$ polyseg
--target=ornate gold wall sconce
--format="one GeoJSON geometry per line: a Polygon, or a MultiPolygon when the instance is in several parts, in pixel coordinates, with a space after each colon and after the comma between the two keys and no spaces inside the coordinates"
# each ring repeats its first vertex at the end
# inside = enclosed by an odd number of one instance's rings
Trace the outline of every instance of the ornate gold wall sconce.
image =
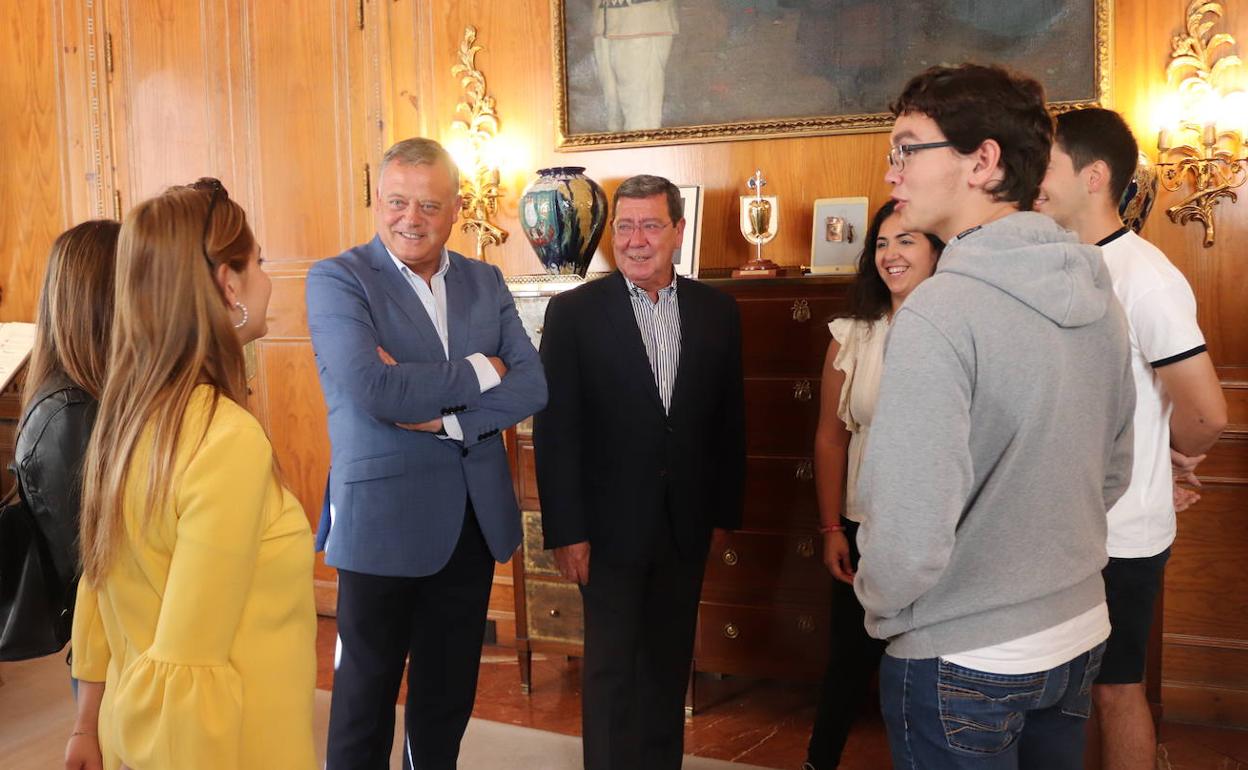
{"type": "Polygon", "coordinates": [[[458,53],[459,63],[452,67],[452,75],[458,77],[465,96],[456,106],[455,113],[462,117],[451,123],[452,138],[447,146],[460,169],[463,223],[461,227],[464,233],[476,232],[476,257],[483,260],[485,248],[490,245],[500,245],[506,241],[509,233],[490,221],[497,212],[497,201],[501,195],[496,142],[499,125],[493,96],[487,95],[484,74],[475,67],[475,56],[483,48],[476,44],[476,28],[467,26],[458,53]]]}
{"type": "Polygon", "coordinates": [[[1176,192],[1188,185],[1191,191],[1183,200],[1166,210],[1171,221],[1182,225],[1194,220],[1204,223],[1204,247],[1212,246],[1215,238],[1213,208],[1222,198],[1237,199],[1236,189],[1248,181],[1248,158],[1245,154],[1244,134],[1248,124],[1248,95],[1238,89],[1241,61],[1234,53],[1235,39],[1228,33],[1212,33],[1212,29],[1224,13],[1222,4],[1207,0],[1192,0],[1187,8],[1186,35],[1176,35],[1172,42],[1171,60],[1167,68],[1167,79],[1171,84],[1182,75],[1176,91],[1161,107],[1163,114],[1158,140],[1158,164],[1160,182],[1167,191],[1176,192]]]}

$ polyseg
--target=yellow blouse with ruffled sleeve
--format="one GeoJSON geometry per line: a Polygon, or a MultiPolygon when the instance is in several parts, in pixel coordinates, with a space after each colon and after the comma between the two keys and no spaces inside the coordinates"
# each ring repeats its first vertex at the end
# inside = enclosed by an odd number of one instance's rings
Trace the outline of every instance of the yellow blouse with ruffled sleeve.
{"type": "Polygon", "coordinates": [[[146,470],[152,447],[150,429],[137,446],[123,498],[128,535],[98,590],[81,581],[73,631],[73,674],[79,679],[106,683],[98,727],[105,769],[160,770],[314,768],[313,701],[316,674],[312,536],[304,510],[274,474],[272,446],[253,415],[223,396],[214,403],[210,386],[200,386],[193,394],[183,419],[169,500],[144,523],[149,505],[146,470]]]}

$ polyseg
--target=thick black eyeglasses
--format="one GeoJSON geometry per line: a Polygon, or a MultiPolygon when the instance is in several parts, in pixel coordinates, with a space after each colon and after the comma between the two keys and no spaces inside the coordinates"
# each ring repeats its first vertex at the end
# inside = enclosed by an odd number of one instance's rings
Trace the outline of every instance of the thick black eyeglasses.
{"type": "Polygon", "coordinates": [[[188,187],[203,192],[210,192],[210,202],[201,237],[201,248],[205,259],[211,269],[215,268],[207,250],[207,238],[209,234],[213,214],[219,198],[228,198],[228,193],[221,182],[215,178],[203,177],[193,183],[188,187]]]}
{"type": "Polygon", "coordinates": [[[887,159],[890,167],[898,171],[903,169],[906,161],[910,156],[919,151],[936,148],[951,147],[953,142],[947,141],[913,144],[904,144],[891,147],[887,155],[887,159]]]}

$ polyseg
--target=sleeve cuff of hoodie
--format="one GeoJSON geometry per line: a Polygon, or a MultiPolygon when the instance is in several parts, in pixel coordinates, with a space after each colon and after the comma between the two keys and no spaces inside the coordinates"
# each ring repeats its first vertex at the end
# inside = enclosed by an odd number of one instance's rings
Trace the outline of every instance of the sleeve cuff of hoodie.
{"type": "Polygon", "coordinates": [[[479,381],[480,393],[484,393],[502,383],[497,371],[484,354],[480,353],[473,353],[466,358],[473,368],[479,381]]]}

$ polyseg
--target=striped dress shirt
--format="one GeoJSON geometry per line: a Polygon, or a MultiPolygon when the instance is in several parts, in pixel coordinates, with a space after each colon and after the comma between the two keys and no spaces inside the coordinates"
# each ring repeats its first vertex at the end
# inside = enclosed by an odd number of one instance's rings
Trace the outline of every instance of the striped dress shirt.
{"type": "Polygon", "coordinates": [[[647,292],[625,278],[634,314],[665,412],[670,413],[671,399],[680,356],[681,336],[679,308],[677,296],[677,280],[674,274],[672,282],[658,291],[658,302],[652,302],[647,292]]]}

